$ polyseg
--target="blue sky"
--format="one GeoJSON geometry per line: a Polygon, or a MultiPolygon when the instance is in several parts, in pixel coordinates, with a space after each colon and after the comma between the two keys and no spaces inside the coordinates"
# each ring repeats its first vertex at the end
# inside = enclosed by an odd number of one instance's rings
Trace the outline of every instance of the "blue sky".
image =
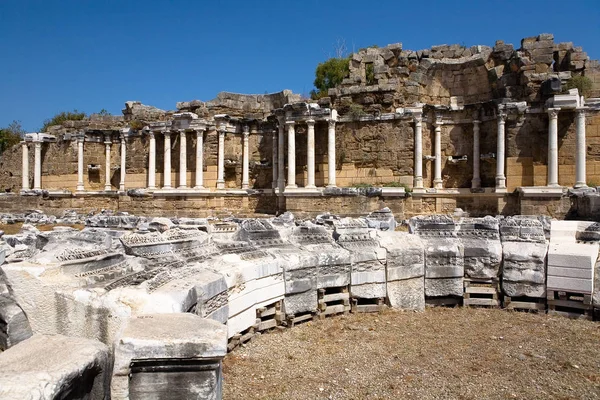
{"type": "Polygon", "coordinates": [[[317,64],[331,56],[338,41],[345,41],[348,51],[375,44],[381,46],[402,41],[404,49],[418,50],[438,44],[493,45],[498,38],[519,47],[521,38],[547,32],[555,34],[555,41],[571,41],[580,46],[594,59],[600,59],[600,1],[517,0],[373,1],[333,0],[265,1],[53,0],[0,0],[0,95],[0,127],[8,125],[12,120],[20,120],[25,130],[34,131],[40,128],[44,120],[61,111],[79,110],[90,113],[104,109],[118,115],[126,100],[136,100],[165,109],[175,109],[176,101],[211,100],[220,91],[247,93],[263,93],[289,89],[299,93],[307,93],[313,88],[314,70],[317,64]]]}

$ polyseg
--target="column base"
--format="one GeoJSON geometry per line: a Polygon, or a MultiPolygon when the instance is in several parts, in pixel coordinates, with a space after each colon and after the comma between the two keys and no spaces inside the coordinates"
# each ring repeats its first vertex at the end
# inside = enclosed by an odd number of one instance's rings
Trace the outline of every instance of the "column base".
{"type": "Polygon", "coordinates": [[[162,190],[169,190],[173,188],[169,185],[166,185],[162,187],[162,190]]]}
{"type": "Polygon", "coordinates": [[[308,189],[316,189],[316,185],[312,184],[310,185],[306,185],[305,188],[308,189]]]}
{"type": "Polygon", "coordinates": [[[224,181],[217,181],[217,186],[215,187],[219,190],[221,190],[225,189],[225,185],[224,181]]]}
{"type": "Polygon", "coordinates": [[[479,178],[475,178],[471,180],[472,185],[471,188],[473,189],[477,189],[481,188],[481,179],[479,178]]]}
{"type": "Polygon", "coordinates": [[[496,187],[495,189],[494,187],[494,192],[497,193],[507,193],[507,188],[505,187],[496,187]]]}
{"type": "Polygon", "coordinates": [[[441,180],[434,180],[434,188],[437,189],[443,189],[443,181],[441,180]]]}
{"type": "Polygon", "coordinates": [[[574,184],[573,188],[577,189],[582,188],[586,188],[589,186],[584,182],[578,182],[574,184]]]}
{"type": "Polygon", "coordinates": [[[338,186],[335,184],[329,184],[325,187],[330,188],[335,188],[338,186]]]}
{"type": "Polygon", "coordinates": [[[242,189],[244,189],[244,190],[249,188],[249,185],[247,184],[242,184],[242,189]]]}
{"type": "Polygon", "coordinates": [[[181,185],[176,188],[179,190],[183,190],[188,188],[187,185],[181,185]]]}
{"type": "Polygon", "coordinates": [[[86,189],[82,186],[77,186],[76,191],[77,192],[84,192],[85,190],[86,189]]]}
{"type": "Polygon", "coordinates": [[[295,189],[299,187],[295,184],[291,184],[293,185],[288,185],[284,188],[287,189],[295,189]]]}
{"type": "Polygon", "coordinates": [[[112,191],[112,187],[110,186],[105,186],[104,189],[104,191],[112,191]]]}
{"type": "Polygon", "coordinates": [[[120,185],[119,187],[119,191],[125,191],[125,186],[124,185],[120,185]]]}

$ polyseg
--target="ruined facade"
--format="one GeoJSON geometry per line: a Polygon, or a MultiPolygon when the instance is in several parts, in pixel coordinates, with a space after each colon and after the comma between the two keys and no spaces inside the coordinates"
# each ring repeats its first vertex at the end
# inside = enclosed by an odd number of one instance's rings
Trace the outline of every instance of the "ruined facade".
{"type": "Polygon", "coordinates": [[[600,104],[600,66],[572,43],[554,43],[552,34],[523,39],[519,50],[499,40],[494,47],[435,46],[423,51],[404,50],[400,44],[362,50],[351,56],[349,75],[339,87],[329,90],[328,96],[311,103],[288,91],[266,95],[241,95],[221,92],[212,102],[193,101],[177,103],[177,111],[166,111],[128,101],[121,117],[93,116],[87,121],[70,121],[50,128],[46,134],[28,134],[22,144],[4,153],[0,161],[3,173],[0,182],[6,192],[43,195],[22,200],[32,208],[85,210],[105,208],[155,215],[167,210],[177,215],[208,215],[228,209],[250,214],[288,211],[312,213],[323,211],[358,214],[389,206],[396,214],[405,216],[450,211],[458,207],[474,215],[499,214],[540,214],[586,216],[597,195],[586,188],[600,183],[600,104]],[[586,94],[567,87],[582,75],[593,85],[586,94]]]}

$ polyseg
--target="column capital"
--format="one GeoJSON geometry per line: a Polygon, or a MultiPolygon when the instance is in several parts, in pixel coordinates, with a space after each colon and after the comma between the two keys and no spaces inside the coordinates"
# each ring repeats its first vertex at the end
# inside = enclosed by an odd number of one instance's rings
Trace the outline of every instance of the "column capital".
{"type": "Polygon", "coordinates": [[[413,121],[417,124],[421,124],[423,119],[423,115],[421,110],[420,112],[413,112],[413,121]]]}
{"type": "Polygon", "coordinates": [[[243,128],[243,133],[244,137],[247,137],[249,134],[249,127],[248,125],[244,125],[243,128]]]}
{"type": "Polygon", "coordinates": [[[553,119],[558,117],[558,113],[560,110],[560,108],[549,108],[548,107],[547,112],[550,118],[554,118],[553,119]]]}
{"type": "Polygon", "coordinates": [[[312,126],[310,125],[314,126],[316,122],[314,119],[311,118],[306,120],[307,125],[312,126]]]}
{"type": "Polygon", "coordinates": [[[476,119],[475,119],[471,122],[473,122],[473,124],[478,126],[481,122],[480,120],[476,119]]]}
{"type": "Polygon", "coordinates": [[[499,111],[497,114],[497,119],[499,123],[504,123],[506,121],[507,115],[505,112],[499,111]]]}
{"type": "Polygon", "coordinates": [[[287,120],[286,119],[285,124],[289,126],[294,126],[296,123],[296,121],[290,120],[289,121],[287,120]]]}
{"type": "Polygon", "coordinates": [[[583,114],[583,116],[588,109],[589,111],[589,107],[577,107],[575,110],[576,114],[581,115],[583,114]]]}
{"type": "Polygon", "coordinates": [[[434,115],[434,119],[433,124],[436,128],[438,127],[442,127],[440,126],[443,125],[443,117],[441,113],[437,112],[434,115]]]}
{"type": "Polygon", "coordinates": [[[170,137],[171,133],[171,131],[169,130],[164,130],[160,132],[166,137],[170,137]]]}
{"type": "Polygon", "coordinates": [[[330,128],[331,128],[335,127],[336,121],[337,120],[332,119],[328,119],[328,124],[330,128]]]}

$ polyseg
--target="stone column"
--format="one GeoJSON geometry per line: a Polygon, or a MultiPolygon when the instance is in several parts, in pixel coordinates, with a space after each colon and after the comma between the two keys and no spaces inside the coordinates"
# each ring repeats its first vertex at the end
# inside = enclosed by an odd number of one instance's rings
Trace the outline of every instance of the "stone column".
{"type": "Polygon", "coordinates": [[[110,176],[110,168],[111,146],[112,142],[109,135],[107,135],[106,134],[104,143],[105,145],[105,180],[104,191],[110,191],[111,189],[110,176]]]}
{"type": "Polygon", "coordinates": [[[310,119],[306,121],[308,126],[307,133],[307,183],[306,188],[316,188],[315,183],[315,119],[310,119]]]}
{"type": "Polygon", "coordinates": [[[84,185],[84,141],[85,137],[83,133],[77,137],[78,155],[78,180],[76,190],[77,192],[81,192],[85,190],[84,185]]]}
{"type": "Polygon", "coordinates": [[[34,141],[34,162],[35,160],[34,169],[34,190],[41,190],[41,151],[42,141],[34,141]]]}
{"type": "Polygon", "coordinates": [[[163,178],[163,189],[171,189],[171,134],[168,130],[164,132],[164,155],[163,178]]]}
{"type": "Polygon", "coordinates": [[[284,129],[284,119],[280,117],[278,120],[278,173],[278,188],[280,193],[283,192],[285,185],[285,157],[284,152],[285,148],[284,143],[285,136],[284,129]]]}
{"type": "Polygon", "coordinates": [[[195,189],[204,189],[203,182],[203,136],[204,130],[196,130],[196,135],[197,139],[196,144],[196,161],[195,184],[195,189]]]}
{"type": "Polygon", "coordinates": [[[289,189],[297,188],[295,181],[296,176],[296,172],[295,147],[295,121],[285,121],[288,128],[288,180],[286,188],[291,188],[289,189]]]}
{"type": "Polygon", "coordinates": [[[179,180],[179,184],[178,189],[183,189],[187,188],[187,136],[185,130],[179,130],[180,144],[180,163],[179,180]]]}
{"type": "Polygon", "coordinates": [[[415,125],[414,136],[414,180],[413,185],[415,189],[423,189],[423,178],[422,167],[423,163],[422,142],[422,112],[420,111],[418,112],[413,112],[414,121],[415,125]]]}
{"type": "Polygon", "coordinates": [[[242,174],[242,189],[248,189],[249,185],[249,130],[248,126],[243,126],[243,151],[242,174]]]}
{"type": "Polygon", "coordinates": [[[273,189],[277,188],[278,172],[278,149],[277,130],[273,130],[272,133],[272,187],[273,189]]]}
{"type": "Polygon", "coordinates": [[[224,172],[224,148],[226,128],[225,126],[220,126],[218,132],[218,160],[217,183],[217,189],[225,189],[224,172]]]}
{"type": "Polygon", "coordinates": [[[585,112],[585,108],[578,108],[576,111],[576,150],[575,183],[574,188],[580,188],[587,187],[586,178],[586,139],[585,112]]]}
{"type": "Polygon", "coordinates": [[[126,165],[126,139],[125,134],[122,133],[120,139],[121,139],[120,150],[120,178],[119,191],[125,191],[125,187],[126,165]]]}
{"type": "Polygon", "coordinates": [[[335,125],[336,121],[331,118],[328,122],[328,183],[327,187],[336,187],[336,166],[335,141],[335,125]]]}
{"type": "Polygon", "coordinates": [[[156,190],[156,141],[154,132],[148,132],[149,140],[149,154],[148,177],[148,189],[152,190],[156,190]]]}
{"type": "Polygon", "coordinates": [[[548,111],[549,118],[548,141],[548,158],[547,167],[548,171],[547,176],[547,186],[554,187],[559,186],[558,181],[558,116],[559,108],[549,108],[548,111]]]}
{"type": "Polygon", "coordinates": [[[477,118],[477,113],[473,122],[473,169],[472,188],[475,189],[481,188],[480,169],[480,122],[477,118]]]}
{"type": "Polygon", "coordinates": [[[22,148],[22,190],[30,190],[29,179],[29,156],[28,145],[26,141],[21,142],[22,148]]]}
{"type": "Polygon", "coordinates": [[[499,112],[497,116],[497,141],[496,164],[496,191],[502,191],[506,189],[505,164],[505,126],[506,114],[499,112]]]}
{"type": "Polygon", "coordinates": [[[443,181],[441,175],[441,129],[442,121],[441,116],[437,116],[434,123],[435,131],[435,150],[434,179],[434,188],[439,189],[443,189],[443,181]]]}

